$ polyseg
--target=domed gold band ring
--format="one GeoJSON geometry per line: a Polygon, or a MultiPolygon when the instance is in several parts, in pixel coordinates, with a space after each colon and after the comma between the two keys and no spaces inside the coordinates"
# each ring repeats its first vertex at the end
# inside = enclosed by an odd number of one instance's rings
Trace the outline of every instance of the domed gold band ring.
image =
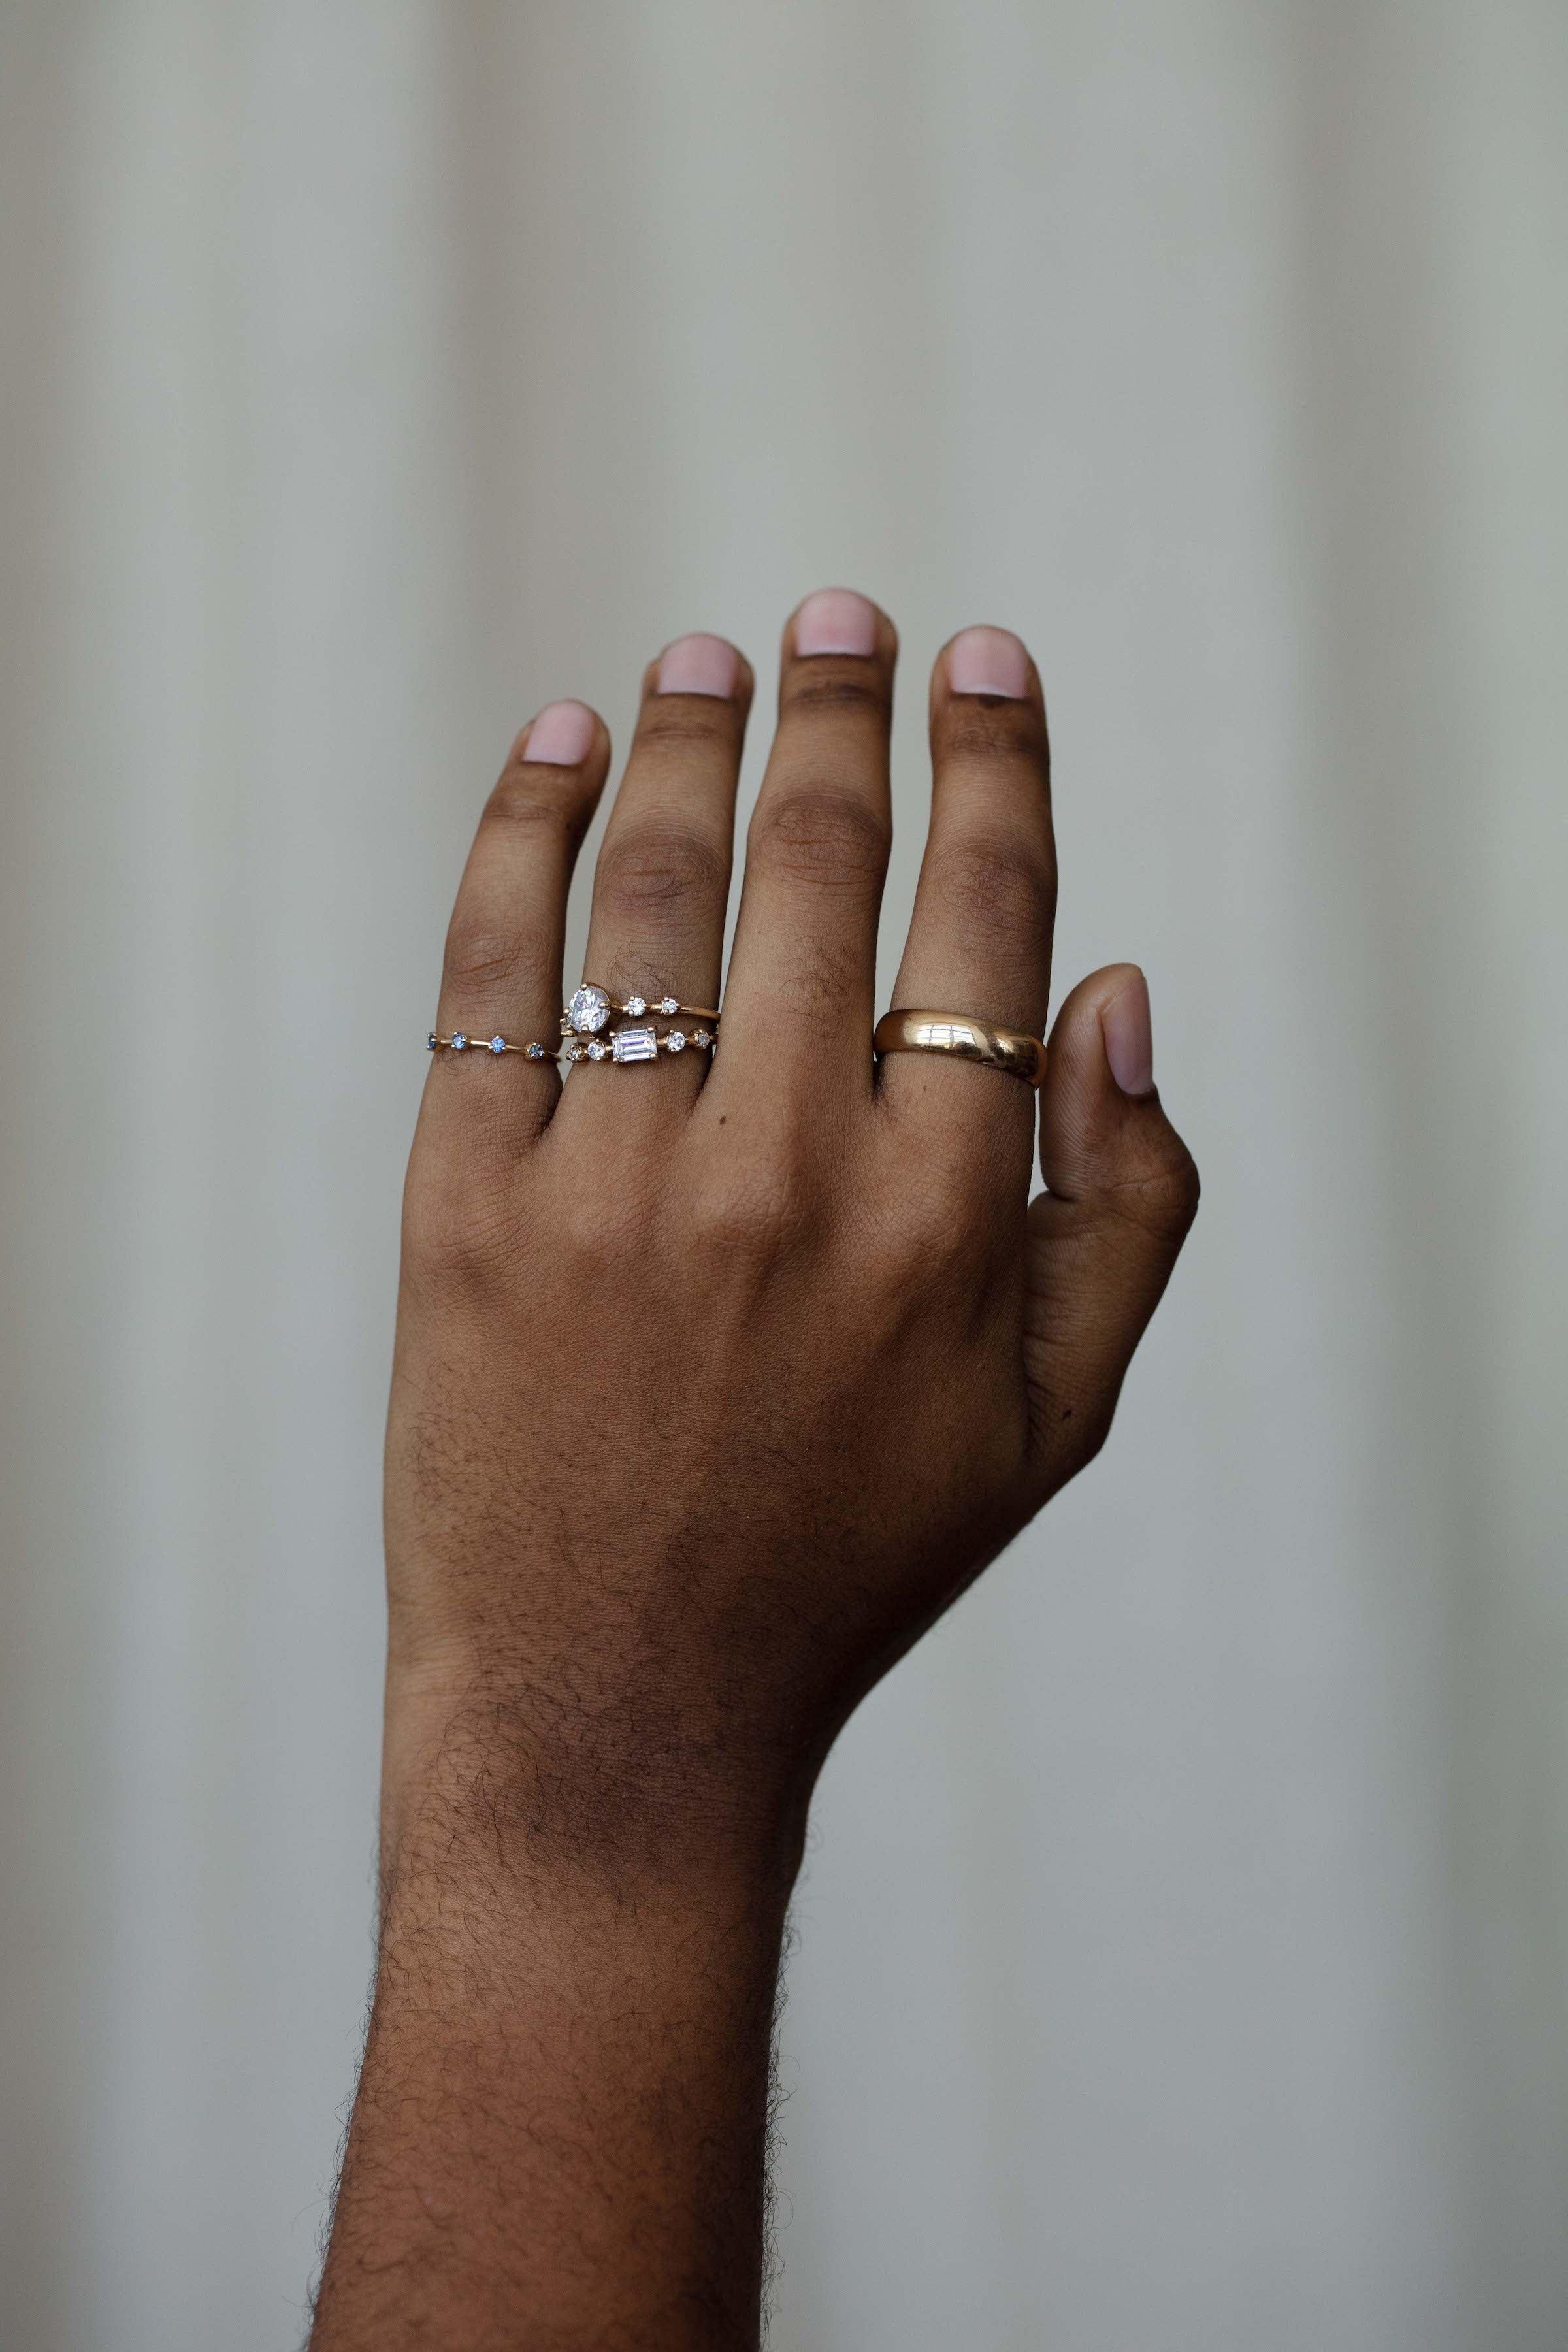
{"type": "Polygon", "coordinates": [[[994,1066],[1038,1088],[1046,1071],[1046,1047],[1032,1035],[1000,1027],[967,1014],[926,1009],[899,1009],[887,1013],[877,1024],[872,1043],[878,1055],[908,1051],[942,1054],[994,1066]]]}

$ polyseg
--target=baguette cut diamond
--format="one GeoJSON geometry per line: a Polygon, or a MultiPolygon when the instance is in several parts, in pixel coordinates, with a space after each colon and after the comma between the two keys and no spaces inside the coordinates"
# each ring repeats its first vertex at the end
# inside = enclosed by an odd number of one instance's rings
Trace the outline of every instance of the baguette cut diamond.
{"type": "Polygon", "coordinates": [[[595,984],[584,982],[574,993],[569,1002],[568,1012],[572,1026],[579,1034],[589,1034],[604,1030],[609,1019],[611,1008],[607,993],[595,984]]]}
{"type": "Polygon", "coordinates": [[[624,1028],[614,1033],[611,1043],[614,1059],[617,1062],[651,1061],[658,1056],[658,1033],[650,1027],[624,1028]]]}

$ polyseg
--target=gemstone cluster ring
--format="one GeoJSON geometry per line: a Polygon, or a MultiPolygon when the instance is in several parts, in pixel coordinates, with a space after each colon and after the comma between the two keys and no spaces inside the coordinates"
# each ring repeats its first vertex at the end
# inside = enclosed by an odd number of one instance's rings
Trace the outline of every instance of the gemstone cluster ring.
{"type": "Polygon", "coordinates": [[[428,1032],[426,1045],[430,1052],[517,1054],[535,1062],[608,1061],[628,1063],[656,1060],[660,1053],[677,1056],[690,1048],[708,1051],[717,1046],[719,1014],[713,1010],[690,1006],[668,994],[651,1003],[638,994],[619,1001],[595,983],[584,982],[574,993],[561,1014],[559,1042],[547,1045],[536,1039],[519,1045],[498,1034],[488,1038],[456,1030],[447,1035],[428,1032]],[[650,1013],[670,1018],[682,1015],[690,1025],[660,1028],[642,1019],[650,1013]],[[623,1016],[623,1025],[611,1027],[615,1016],[623,1016]]]}
{"type": "Polygon", "coordinates": [[[669,993],[651,1001],[637,993],[620,1001],[598,984],[585,980],[573,993],[561,1014],[561,1058],[570,1064],[581,1061],[627,1063],[656,1060],[660,1052],[678,1055],[690,1047],[710,1051],[717,1045],[719,1015],[715,1010],[688,1005],[669,993]],[[671,1027],[662,1032],[645,1017],[651,1013],[672,1019],[679,1015],[696,1025],[671,1027]],[[611,1026],[616,1016],[623,1016],[623,1026],[611,1026]]]}
{"type": "Polygon", "coordinates": [[[720,1017],[718,1010],[689,1005],[668,994],[653,1001],[636,994],[618,1001],[599,984],[585,981],[574,992],[562,1014],[562,1034],[595,1034],[606,1029],[613,1014],[625,1014],[637,1021],[651,1013],[667,1016],[683,1015],[715,1024],[720,1017]]]}

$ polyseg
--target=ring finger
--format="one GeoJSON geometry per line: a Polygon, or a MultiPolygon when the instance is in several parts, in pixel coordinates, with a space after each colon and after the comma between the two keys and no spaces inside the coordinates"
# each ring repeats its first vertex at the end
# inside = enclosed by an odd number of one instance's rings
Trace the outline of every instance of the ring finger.
{"type": "MultiPolygon", "coordinates": [[[[717,1006],[732,854],[735,797],[752,683],[751,669],[733,646],[719,636],[698,635],[676,640],[646,673],[637,727],[601,848],[595,874],[584,975],[620,1003],[647,1008],[612,1024],[688,1040],[679,1052],[658,1051],[657,1063],[679,1062],[682,1075],[668,1069],[580,1066],[561,1114],[572,1124],[584,1118],[664,1121],[689,1108],[709,1058],[692,1032],[711,1027],[700,1012],[717,1006]],[[670,999],[697,1013],[660,1014],[656,1008],[670,999]]],[[[613,1032],[608,1027],[585,1041],[604,1047],[613,1032]]]]}

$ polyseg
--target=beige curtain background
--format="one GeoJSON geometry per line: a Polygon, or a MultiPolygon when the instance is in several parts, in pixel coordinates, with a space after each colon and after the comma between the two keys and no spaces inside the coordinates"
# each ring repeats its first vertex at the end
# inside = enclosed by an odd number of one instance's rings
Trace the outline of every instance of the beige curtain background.
{"type": "Polygon", "coordinates": [[[5,785],[5,1478],[0,1502],[0,2337],[17,2352],[285,2352],[300,2339],[369,1971],[379,1656],[378,1463],[402,1179],[446,910],[479,803],[518,723],[550,696],[592,698],[624,741],[642,662],[680,629],[732,633],[766,675],[784,614],[814,584],[847,580],[886,602],[905,641],[898,846],[884,929],[890,982],[924,823],[923,671],[945,635],[976,617],[1017,625],[1037,651],[1053,704],[1064,880],[1058,984],[1120,955],[1150,970],[1162,1085],[1205,1171],[1205,1208],[1105,1454],[862,1712],[822,1787],[788,1986],[775,2344],[789,2352],[1558,2352],[1568,2340],[1568,1601],[1563,1580],[1565,1034],[1568,20],[1556,0],[1361,6],[1253,0],[879,0],[9,5],[0,11],[5,785]]]}

